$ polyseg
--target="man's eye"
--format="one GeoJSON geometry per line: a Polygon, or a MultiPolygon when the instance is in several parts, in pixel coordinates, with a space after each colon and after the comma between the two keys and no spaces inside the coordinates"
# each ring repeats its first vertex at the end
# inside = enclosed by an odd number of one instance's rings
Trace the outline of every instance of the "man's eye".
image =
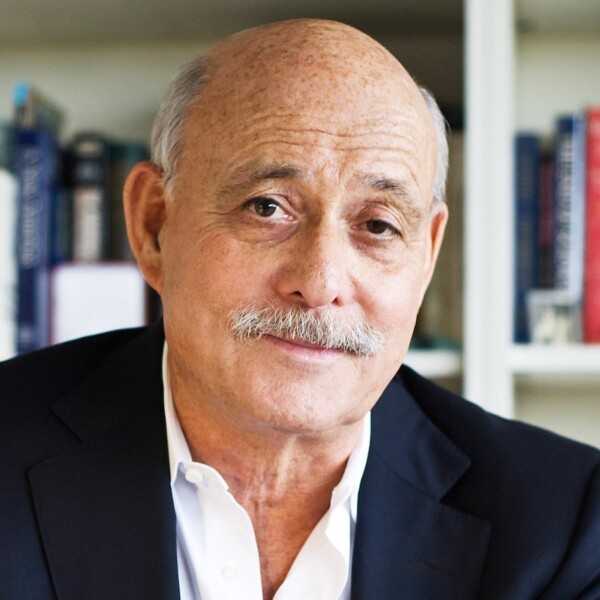
{"type": "Polygon", "coordinates": [[[378,235],[382,235],[386,234],[395,236],[399,235],[399,231],[394,227],[386,221],[380,220],[374,219],[376,220],[370,220],[366,222],[366,228],[368,232],[374,234],[378,235]]]}
{"type": "Polygon", "coordinates": [[[247,201],[247,206],[255,212],[258,216],[266,218],[271,217],[276,214],[278,210],[281,211],[280,205],[273,199],[266,197],[257,197],[247,201]]]}

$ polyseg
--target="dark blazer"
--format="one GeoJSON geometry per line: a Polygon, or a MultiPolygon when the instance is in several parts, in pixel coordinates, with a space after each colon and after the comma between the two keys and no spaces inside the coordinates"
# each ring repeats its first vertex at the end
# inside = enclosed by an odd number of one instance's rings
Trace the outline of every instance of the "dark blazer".
{"type": "MultiPolygon", "coordinates": [[[[352,576],[352,598],[370,600],[466,600],[470,599],[545,600],[599,599],[600,595],[600,452],[528,426],[502,420],[430,383],[403,367],[373,410],[371,448],[360,492],[352,576]]],[[[161,379],[162,326],[115,332],[65,344],[0,364],[0,599],[5,600],[134,600],[178,598],[175,521],[170,489],[161,379]]]]}

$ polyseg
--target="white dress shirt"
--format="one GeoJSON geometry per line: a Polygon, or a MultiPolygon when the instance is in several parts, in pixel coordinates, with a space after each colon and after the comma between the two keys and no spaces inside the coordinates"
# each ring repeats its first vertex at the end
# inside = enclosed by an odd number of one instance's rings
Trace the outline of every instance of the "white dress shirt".
{"type": "MultiPolygon", "coordinates": [[[[263,600],[259,556],[252,523],[245,509],[234,499],[221,475],[210,466],[193,461],[172,401],[167,365],[167,346],[165,342],[163,357],[164,404],[167,432],[172,491],[177,523],[177,556],[181,600],[263,600]]],[[[358,489],[366,463],[370,440],[370,413],[364,418],[362,432],[357,446],[349,458],[343,477],[332,493],[330,508],[311,533],[296,558],[286,578],[276,593],[273,600],[350,600],[351,563],[357,507],[358,489]]]]}

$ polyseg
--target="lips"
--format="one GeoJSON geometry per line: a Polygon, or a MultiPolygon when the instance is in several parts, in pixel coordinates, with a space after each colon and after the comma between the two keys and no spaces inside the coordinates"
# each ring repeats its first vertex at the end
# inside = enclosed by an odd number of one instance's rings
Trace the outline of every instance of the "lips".
{"type": "Polygon", "coordinates": [[[338,353],[342,351],[332,348],[328,348],[324,346],[296,338],[288,338],[270,335],[264,337],[266,337],[275,343],[282,344],[290,349],[294,347],[298,349],[311,351],[320,353],[321,354],[338,353]]]}
{"type": "Polygon", "coordinates": [[[305,348],[324,351],[325,350],[332,350],[320,345],[304,341],[300,339],[277,338],[287,343],[295,345],[300,347],[305,348]]]}

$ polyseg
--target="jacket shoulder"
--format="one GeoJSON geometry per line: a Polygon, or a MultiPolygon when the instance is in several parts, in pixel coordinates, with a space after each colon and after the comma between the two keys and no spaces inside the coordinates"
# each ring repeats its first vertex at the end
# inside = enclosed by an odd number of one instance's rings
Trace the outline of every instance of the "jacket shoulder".
{"type": "Polygon", "coordinates": [[[481,597],[538,597],[545,588],[549,599],[579,597],[583,589],[600,590],[600,560],[593,558],[600,528],[600,450],[530,425],[505,419],[489,413],[478,406],[443,389],[406,368],[402,368],[397,378],[407,390],[431,423],[469,457],[470,468],[443,499],[444,504],[487,520],[492,525],[492,535],[488,553],[488,567],[482,583],[481,597]],[[517,586],[526,584],[537,593],[516,593],[517,586]],[[528,573],[526,582],[514,577],[520,571],[528,573]]]}
{"type": "Polygon", "coordinates": [[[25,404],[30,411],[32,406],[39,402],[46,404],[52,403],[66,393],[95,370],[100,363],[113,352],[139,335],[146,328],[135,328],[108,332],[63,343],[0,362],[0,411],[9,410],[14,417],[15,407],[19,404],[25,404]]]}
{"type": "Polygon", "coordinates": [[[486,411],[481,407],[441,387],[416,373],[407,367],[403,367],[396,378],[406,388],[430,421],[468,455],[477,462],[477,456],[492,461],[496,456],[498,461],[510,463],[514,461],[524,468],[538,468],[540,461],[548,463],[548,467],[570,464],[577,459],[589,464],[593,468],[600,465],[600,450],[533,425],[500,417],[486,411]],[[481,456],[481,449],[488,450],[481,456]]]}

